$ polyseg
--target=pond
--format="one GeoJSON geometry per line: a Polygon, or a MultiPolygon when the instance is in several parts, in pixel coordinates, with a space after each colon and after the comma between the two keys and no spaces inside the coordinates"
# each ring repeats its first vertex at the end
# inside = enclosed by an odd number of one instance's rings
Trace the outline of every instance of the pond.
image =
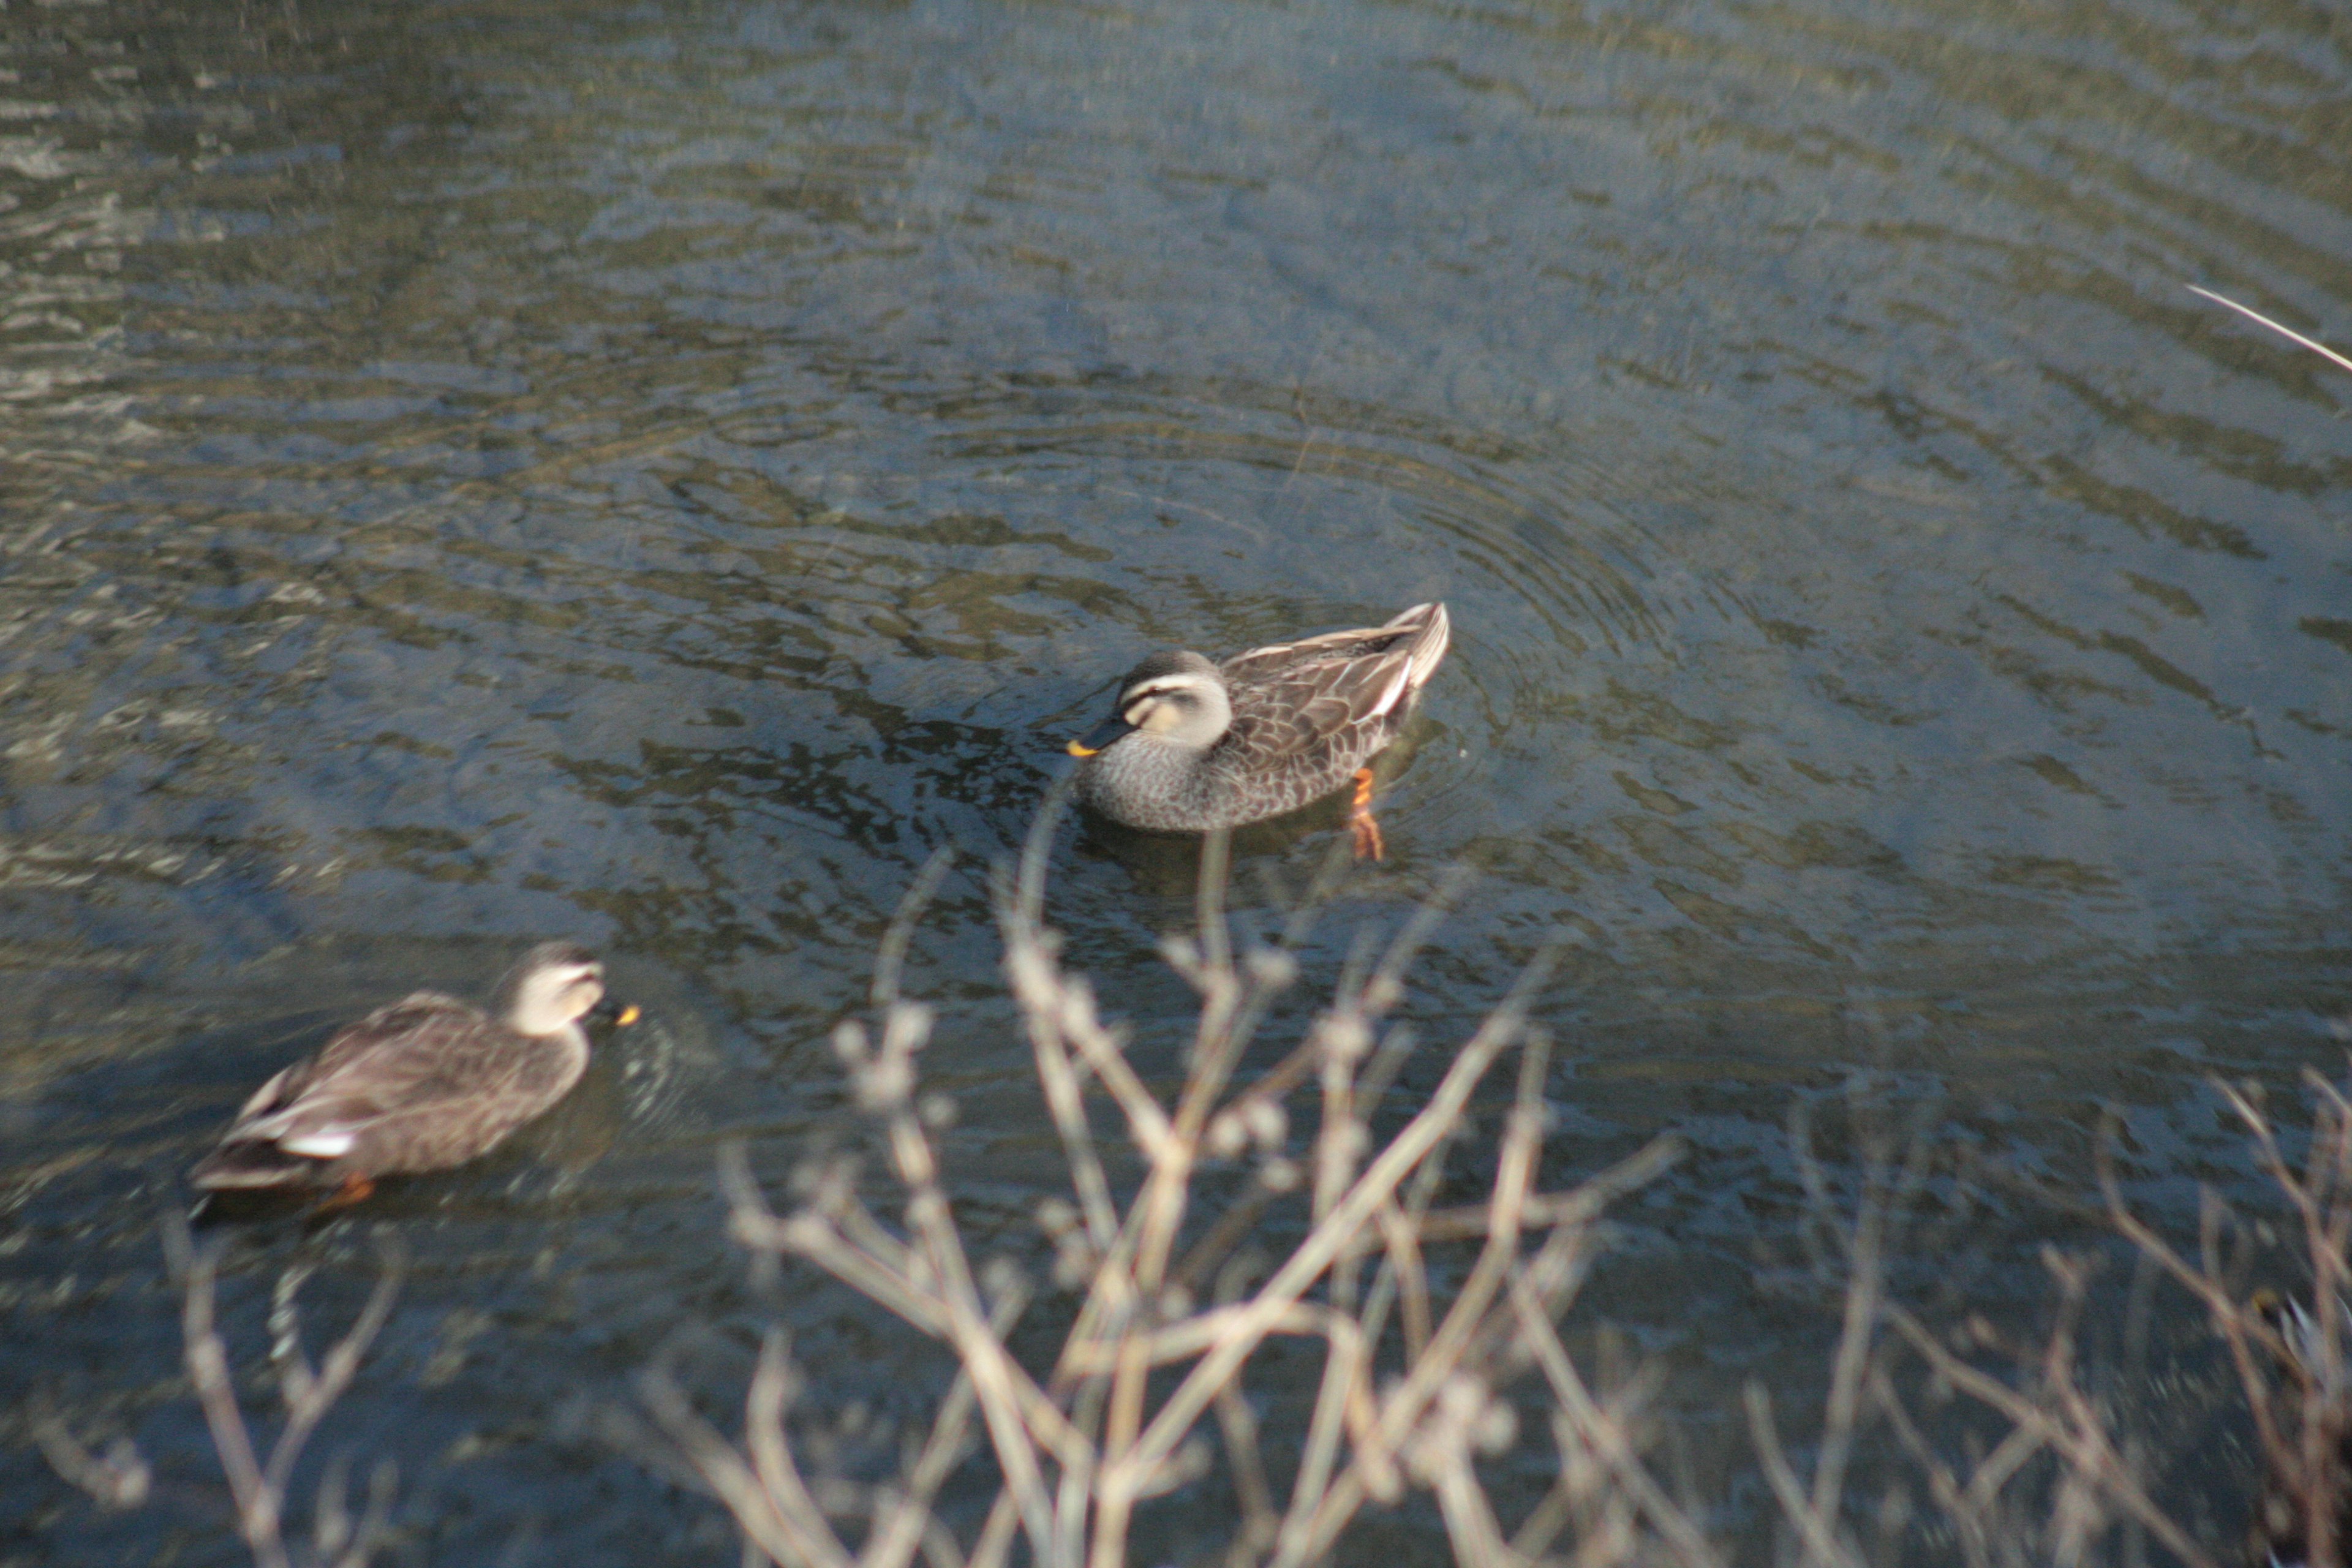
{"type": "MultiPolygon", "coordinates": [[[[947,1363],[808,1268],[758,1279],[727,1239],[714,1163],[735,1142],[776,1190],[808,1152],[864,1139],[826,1036],[860,1008],[890,910],[936,849],[956,858],[912,944],[906,986],[941,1011],[926,1069],[959,1103],[944,1148],[965,1225],[1024,1256],[1062,1176],[1003,975],[988,889],[1123,669],[1168,645],[1218,654],[1444,601],[1454,640],[1380,799],[1388,858],[1350,868],[1308,941],[1290,1032],[1365,931],[1391,931],[1458,866],[1475,873],[1412,973],[1403,1110],[1538,950],[1561,953],[1535,1009],[1556,1040],[1546,1184],[1563,1184],[1672,1131],[1688,1157],[1627,1203],[1568,1331],[1655,1362],[1679,1461],[1740,1561],[1770,1561],[1773,1523],[1739,1407],[1748,1383],[1818,1413],[1836,1319],[1805,1281],[1796,1115],[1850,1186],[1867,1129],[1926,1128],[1974,1215],[1895,1279],[1921,1311],[2039,1331],[2051,1297],[2039,1247],[2101,1247],[2090,1163],[2112,1110],[2135,1202],[2175,1236],[2193,1235],[2200,1183],[2274,1215],[2216,1076],[2299,1103],[2303,1072],[2343,1073],[2352,884],[2352,376],[2189,291],[2200,283],[2340,347],[2352,334],[2352,33],[2328,7],[2294,5],[1272,0],[163,5],[102,0],[0,15],[1,944],[17,996],[0,1037],[0,1410],[48,1398],[79,1433],[135,1436],[159,1479],[146,1508],[97,1511],[0,1415],[0,1562],[241,1562],[180,1358],[178,1305],[157,1235],[189,1165],[250,1089],[339,1021],[422,984],[478,996],[532,942],[586,941],[649,1016],[550,1120],[467,1172],[404,1184],[335,1223],[238,1228],[223,1264],[226,1327],[257,1364],[274,1280],[298,1260],[320,1325],[357,1310],[388,1232],[413,1259],[393,1321],[318,1445],[399,1460],[407,1561],[731,1563],[732,1527],[618,1436],[637,1372],[669,1351],[722,1408],[764,1324],[786,1322],[826,1402],[929,1405],[947,1363]]],[[[1166,1066],[1192,1004],[1153,947],[1192,918],[1192,848],[1078,822],[1056,840],[1047,913],[1147,1062],[1166,1066]]],[[[1245,833],[1234,847],[1236,915],[1262,933],[1322,865],[1336,812],[1245,833]]],[[[2183,1510],[2231,1539],[2254,1483],[2242,1431],[2201,1405],[2175,1420],[2183,1510]]],[[[2166,1299],[2157,1333],[2191,1384],[2221,1376],[2186,1300],[2166,1299]]],[[[1444,1538],[1425,1509],[1381,1538],[1433,1562],[1444,1538]]]]}

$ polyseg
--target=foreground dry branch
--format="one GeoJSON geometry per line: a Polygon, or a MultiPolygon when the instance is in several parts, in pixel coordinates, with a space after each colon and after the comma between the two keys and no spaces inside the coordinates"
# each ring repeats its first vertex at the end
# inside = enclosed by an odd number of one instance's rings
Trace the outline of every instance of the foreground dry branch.
{"type": "MultiPolygon", "coordinates": [[[[850,1161],[819,1160],[796,1175],[797,1208],[773,1213],[739,1152],[725,1163],[732,1228],[761,1262],[810,1261],[951,1349],[960,1369],[923,1438],[882,1483],[842,1456],[863,1441],[855,1412],[793,1412],[798,1377],[782,1336],[770,1336],[751,1386],[740,1440],[721,1435],[658,1367],[641,1384],[675,1461],[723,1500],[742,1530],[745,1562],[824,1568],[1124,1563],[1147,1500],[1202,1482],[1181,1556],[1244,1568],[1330,1561],[1367,1506],[1429,1496],[1464,1568],[1724,1563],[1695,1505],[1661,1486],[1643,1455],[1653,1381],[1643,1373],[1596,1391],[1554,1328],[1591,1266],[1603,1205],[1671,1163],[1663,1143],[1565,1193],[1537,1193],[1549,1041],[1526,1016],[1538,970],[1474,1031],[1417,1114],[1381,1140],[1372,1118],[1412,1045],[1393,1013],[1406,966],[1439,909],[1423,908],[1380,954],[1361,946],[1296,1047],[1243,1081],[1247,1047],[1292,971],[1302,920],[1276,945],[1236,955],[1220,906],[1223,845],[1206,847],[1197,934],[1164,947],[1201,999],[1181,1083],[1156,1093],[1042,925],[1038,845],[998,895],[1007,966],[1071,1184],[1037,1215],[1056,1252],[1058,1342],[1037,1324],[1016,1335],[1034,1286],[1009,1262],[976,1263],[947,1197],[935,1134],[948,1108],[918,1089],[929,1012],[897,994],[913,922],[944,868],[928,867],[885,939],[873,990],[879,1031],[845,1024],[835,1037],[862,1108],[877,1121],[904,1207],[895,1226],[868,1202],[850,1161]],[[1435,1207],[1448,1152],[1471,1128],[1477,1083],[1513,1051],[1518,1070],[1483,1204],[1435,1207]],[[1481,1458],[1544,1440],[1557,1479],[1508,1522],[1481,1479],[1481,1458]],[[1321,1369],[1308,1399],[1295,1371],[1265,1364],[1276,1340],[1309,1346],[1321,1369]],[[1097,1142],[1097,1123],[1120,1126],[1125,1148],[1097,1142]],[[1509,1400],[1535,1391],[1536,1422],[1509,1400]]],[[[1760,1384],[1747,1392],[1761,1491],[1704,1518],[1778,1528],[1769,1560],[1806,1568],[1958,1560],[1976,1568],[2102,1563],[2346,1568],[2352,1483],[2352,1099],[2312,1077],[2315,1117],[2299,1161],[2252,1091],[2220,1085],[2287,1211],[2303,1279],[2293,1296],[2244,1289],[2262,1226],[2244,1224],[2208,1194],[2191,1258],[2131,1209],[2102,1142],[2105,1218],[2149,1271],[2186,1289],[2226,1348],[2263,1468],[2250,1554],[2200,1535],[2084,1362],[2096,1253],[2042,1252],[2053,1300],[2046,1334],[2015,1336],[1978,1317],[1932,1327],[1890,1290],[1889,1262],[1937,1245],[1912,1233],[1930,1165],[1924,1110],[1907,1143],[1863,1136],[1858,1185],[1839,1198],[1801,1115],[1795,1141],[1820,1278],[1840,1321],[1820,1413],[1789,1437],[1760,1384]]],[[[364,1516],[352,1518],[340,1460],[320,1480],[310,1542],[287,1541],[289,1498],[299,1459],[388,1317],[399,1281],[394,1260],[352,1325],[315,1366],[302,1351],[297,1300],[308,1266],[280,1275],[269,1313],[270,1358],[283,1417],[265,1457],[237,1392],[214,1308],[217,1251],[173,1232],[187,1370],[227,1480],[237,1530],[260,1568],[361,1568],[390,1543],[391,1464],[377,1465],[364,1516]]],[[[154,1478],[127,1437],[96,1455],[39,1401],[25,1427],[64,1478],[113,1509],[147,1501],[154,1478]]]]}
{"type": "Polygon", "coordinates": [[[2258,1100],[2235,1085],[2215,1085],[2253,1136],[2257,1163],[2289,1204],[2309,1278],[2309,1294],[2300,1301],[2265,1289],[2242,1299],[2221,1254],[2228,1216],[2215,1194],[2204,1194],[2197,1261],[2189,1262],[2126,1205],[2104,1142],[2099,1178],[2116,1229],[2198,1299],[2230,1352],[2259,1443],[2265,1473],[2251,1544],[2255,1561],[2312,1568],[2342,1568],[2352,1557],[2352,1467],[2346,1452],[2352,1435],[2352,1270],[2346,1250],[2352,1238],[2352,1100],[2315,1074],[2305,1075],[2315,1111],[2301,1170],[2283,1153],[2277,1131],[2258,1100]]]}
{"type": "MultiPolygon", "coordinates": [[[[1900,1161],[1884,1142],[1866,1150],[1860,1189],[1849,1209],[1836,1202],[1801,1119],[1795,1142],[1817,1230],[1830,1241],[1824,1271],[1841,1280],[1841,1326],[1809,1485],[1784,1452],[1761,1385],[1748,1388],[1748,1413],[1766,1478],[1792,1539],[1787,1559],[1803,1568],[1856,1568],[1874,1561],[1898,1561],[1922,1532],[1866,1551],[1858,1532],[1848,1468],[1853,1457],[1890,1438],[1927,1488],[1930,1521],[1971,1568],[2011,1568],[2108,1561],[2129,1524],[2188,1568],[2213,1568],[2218,1559],[2160,1504],[2138,1456],[2082,1374],[2078,1338],[2093,1271],[2090,1260],[2045,1247],[2042,1260],[2057,1290],[2051,1330],[2039,1343],[2016,1342],[1977,1316],[1950,1334],[1938,1333],[1887,1294],[1885,1274],[1926,1171],[1927,1141],[1916,1135],[1900,1161]],[[1916,1406],[1924,1363],[1926,1391],[1943,1399],[1956,1394],[1993,1414],[2001,1435],[1989,1445],[1976,1440],[1968,1424],[1924,1420],[1916,1406]]],[[[2147,1560],[2126,1541],[2121,1561],[2147,1560]]]]}
{"type": "MultiPolygon", "coordinates": [[[[398,1252],[387,1246],[380,1279],[358,1318],[314,1367],[303,1348],[299,1293],[310,1270],[308,1265],[289,1266],[276,1281],[269,1318],[269,1358],[283,1409],[283,1425],[264,1458],[236,1389],[232,1357],[217,1326],[215,1298],[221,1244],[197,1245],[176,1218],[164,1226],[165,1248],[181,1284],[184,1363],[229,1488],[237,1530],[258,1568],[291,1568],[298,1561],[320,1568],[363,1568],[388,1543],[396,1468],[388,1458],[373,1467],[366,1511],[355,1520],[347,1506],[348,1465],[342,1455],[331,1459],[314,1499],[311,1537],[306,1552],[290,1549],[284,1534],[294,1469],[320,1424],[353,1381],[367,1348],[389,1319],[404,1269],[398,1252]]],[[[107,1509],[131,1508],[149,1500],[152,1470],[131,1440],[118,1437],[104,1456],[93,1455],[45,1404],[30,1418],[34,1438],[58,1474],[107,1509]]]]}
{"type": "Polygon", "coordinates": [[[1032,1563],[1111,1568],[1126,1561],[1138,1504],[1198,1479],[1222,1458],[1238,1505],[1226,1563],[1291,1565],[1320,1562],[1367,1503],[1394,1503],[1414,1487],[1433,1493],[1458,1563],[1483,1568],[1570,1555],[1583,1563],[1718,1561],[1699,1529],[1645,1468],[1634,1439],[1640,1384],[1603,1397],[1579,1373],[1553,1326],[1584,1278],[1602,1206],[1673,1161],[1663,1142],[1566,1193],[1536,1193],[1549,1039],[1525,1016],[1539,967],[1464,1042],[1421,1110],[1382,1141],[1370,1117],[1411,1044],[1386,1018],[1402,998],[1402,974],[1439,911],[1425,907],[1378,957],[1352,961],[1303,1039],[1275,1066],[1239,1081],[1244,1049],[1296,965],[1283,946],[1234,953],[1222,907],[1225,843],[1205,844],[1196,935],[1162,947],[1201,998],[1183,1083],[1165,1098],[1138,1074],[1085,981],[1064,971],[1040,914],[1046,818],[997,901],[1008,976],[1024,1021],[1045,1106],[1066,1153],[1072,1189],[1038,1215],[1058,1249],[1057,1281],[1083,1294],[1055,1355],[1024,1360],[1009,1343],[1032,1287],[1011,1264],[975,1265],[944,1189],[934,1131],[945,1110],[919,1093],[917,1067],[932,1014],[896,992],[908,927],[940,868],[928,868],[886,941],[874,990],[879,1031],[845,1023],[834,1037],[863,1109],[879,1121],[905,1204],[902,1232],[867,1205],[845,1161],[807,1173],[801,1206],[782,1217],[771,1211],[740,1156],[727,1166],[733,1234],[758,1252],[811,1261],[953,1350],[961,1368],[928,1435],[888,1486],[861,1486],[810,1470],[788,1415],[796,1379],[782,1338],[771,1336],[751,1389],[740,1443],[707,1424],[664,1373],[646,1378],[645,1401],[686,1462],[740,1523],[749,1560],[818,1568],[1003,1563],[1022,1542],[1032,1563]],[[1534,1374],[1548,1384],[1559,1479],[1533,1513],[1507,1530],[1480,1481],[1476,1461],[1520,1441],[1506,1386],[1534,1374]],[[1518,1079],[1484,1205],[1433,1209],[1448,1146],[1467,1128],[1474,1089],[1514,1049],[1518,1079]],[[1252,1391],[1254,1359],[1277,1337],[1318,1343],[1324,1370],[1303,1431],[1271,1450],[1252,1391]],[[984,1432],[999,1482],[992,1508],[966,1542],[935,1510],[941,1489],[975,1444],[984,1432]],[[1097,1134],[1090,1100],[1114,1107],[1140,1170],[1125,1194],[1097,1134]],[[1424,1247],[1475,1240],[1477,1254],[1449,1300],[1433,1290],[1424,1247]],[[1272,1259],[1263,1216],[1276,1203],[1302,1211],[1304,1235],[1272,1259]],[[1245,1189],[1219,1214],[1205,1213],[1204,1173],[1241,1171],[1245,1189]],[[1294,1104],[1311,1091],[1310,1128],[1293,1134],[1294,1104]]]}
{"type": "MultiPolygon", "coordinates": [[[[270,1357],[284,1410],[283,1425],[266,1459],[260,1457],[236,1391],[227,1350],[215,1324],[215,1247],[191,1247],[184,1230],[166,1231],[185,1274],[183,1324],[185,1363],[236,1504],[238,1528],[259,1568],[289,1568],[292,1561],[281,1529],[293,1470],[313,1431],[354,1378],[366,1350],[389,1318],[404,1270],[396,1254],[387,1254],[380,1279],[358,1318],[314,1368],[303,1350],[297,1296],[308,1268],[290,1268],[280,1276],[272,1300],[270,1357]]],[[[309,1561],[324,1568],[362,1568],[386,1542],[396,1472],[390,1460],[380,1461],[373,1469],[367,1510],[354,1521],[346,1507],[346,1462],[334,1458],[318,1489],[309,1561]]]]}
{"type": "MultiPolygon", "coordinates": [[[[1584,1278],[1602,1207],[1675,1158],[1663,1142],[1567,1193],[1536,1193],[1549,1039],[1526,1015],[1539,967],[1462,1045],[1419,1112],[1381,1140],[1372,1114],[1412,1046],[1394,1012],[1404,972],[1444,900],[1422,909],[1378,955],[1360,948],[1295,1047],[1262,1071],[1241,1064],[1274,998],[1294,980],[1297,924],[1276,944],[1236,954],[1222,909],[1225,844],[1204,844],[1196,934],[1162,944],[1200,1000],[1182,1082],[1165,1093],[1146,1081],[1040,917],[1046,819],[996,900],[1007,970],[1071,1185],[1037,1214],[1055,1247],[1055,1282],[1077,1297],[1051,1355],[1020,1324],[1034,1287],[1011,1263],[976,1263],[947,1196],[936,1133],[950,1110],[918,1084],[931,1013],[897,992],[912,923],[942,869],[928,867],[884,942],[872,996],[879,1028],[845,1023],[834,1038],[862,1109],[878,1121],[904,1208],[898,1226],[871,1205],[849,1160],[820,1161],[796,1176],[797,1208],[775,1214],[739,1152],[725,1163],[732,1231],[761,1258],[812,1262],[951,1349],[961,1369],[926,1435],[885,1484],[845,1479],[836,1421],[793,1409],[799,1379],[781,1335],[766,1342],[737,1440],[714,1428],[660,1370],[642,1392],[687,1469],[724,1501],[743,1531],[746,1562],[821,1568],[1041,1564],[1114,1568],[1129,1560],[1139,1504],[1202,1480],[1230,1568],[1328,1562],[1366,1506],[1433,1496],[1462,1568],[1541,1563],[1713,1565],[1727,1560],[1695,1505],[1662,1487],[1644,1457],[1646,1375],[1597,1394],[1554,1329],[1584,1278]],[[1468,1129],[1476,1085],[1513,1051],[1518,1078],[1483,1205],[1433,1208],[1448,1151],[1468,1129]],[[1558,1479],[1538,1504],[1507,1526],[1481,1479],[1480,1459],[1529,1440],[1509,1392],[1537,1379],[1558,1479]],[[1278,1338],[1316,1345],[1322,1372],[1308,1411],[1294,1421],[1270,1408],[1297,1380],[1267,1372],[1260,1356],[1278,1338]],[[992,1506],[944,1510],[940,1500],[956,1475],[994,1483],[992,1506]],[[1432,1270],[1430,1247],[1476,1243],[1466,1269],[1432,1270]],[[1127,1147],[1097,1142],[1108,1109],[1127,1147]]],[[[2125,1429],[2082,1349],[2097,1256],[2043,1249],[2053,1303],[2045,1333],[2018,1338],[1979,1317],[1932,1326],[1892,1294],[1887,1279],[1928,1175],[1924,1119],[1906,1144],[1865,1139],[1858,1188],[1837,1199],[1801,1119],[1796,1140],[1821,1275],[1840,1321],[1821,1409],[1791,1440],[1759,1383],[1746,1396],[1757,1461],[1781,1564],[1829,1568],[1957,1559],[1973,1568],[2165,1561],[2202,1568],[2247,1560],[2186,1522],[2143,1438],[2125,1429]]],[[[2309,1158],[2291,1166],[2255,1100],[2224,1088],[2301,1226],[2315,1307],[2253,1298],[2221,1257],[2230,1217],[2209,1195],[2195,1263],[2133,1214],[2104,1162],[2107,1220],[2152,1268],[2188,1288],[2229,1350],[2264,1459],[2252,1562],[2269,1568],[2345,1568],[2352,1347],[2352,1101],[2319,1082],[2309,1158]]],[[[1195,1530],[1180,1554],[1208,1560],[1195,1530]]]]}
{"type": "Polygon", "coordinates": [[[2193,1261],[2129,1206],[2114,1167],[2114,1128],[2104,1132],[2096,1153],[2106,1220],[2143,1262],[2189,1292],[2226,1349],[2263,1467],[2245,1548],[2220,1545],[2195,1531],[2083,1365],[2082,1339],[2098,1258],[2045,1247],[2041,1259],[2054,1289],[2051,1327],[2038,1341],[2019,1341],[1977,1315],[1940,1333],[1885,1293],[1885,1272],[1906,1207],[1920,1185],[1926,1143],[1916,1137],[1900,1163],[1884,1144],[1869,1153],[1859,1194],[1846,1206],[1834,1201],[1801,1127],[1797,1146],[1818,1228],[1832,1239],[1830,1271],[1840,1279],[1843,1331],[1834,1356],[1811,1485],[1804,1485],[1782,1450],[1761,1388],[1749,1389],[1749,1415],[1763,1468],[1792,1540],[1788,1558],[1809,1568],[1853,1568],[1874,1559],[1858,1538],[1845,1470],[1848,1457],[1884,1430],[1927,1484],[1932,1520],[1971,1568],[2149,1559],[2134,1536],[2189,1568],[2248,1562],[2264,1568],[2346,1568],[2352,1556],[2352,1099],[2315,1075],[2305,1075],[2315,1113],[2299,1166],[2283,1152],[2281,1134],[2252,1090],[2217,1081],[2214,1087],[2252,1134],[2255,1163],[2287,1205],[2290,1261],[2306,1276],[2294,1295],[2244,1289],[2258,1226],[2248,1226],[2206,1190],[2193,1261]],[[1921,1418],[1919,1394],[1960,1399],[1996,1417],[1997,1441],[1969,1442],[1966,1426],[1921,1418]]]}

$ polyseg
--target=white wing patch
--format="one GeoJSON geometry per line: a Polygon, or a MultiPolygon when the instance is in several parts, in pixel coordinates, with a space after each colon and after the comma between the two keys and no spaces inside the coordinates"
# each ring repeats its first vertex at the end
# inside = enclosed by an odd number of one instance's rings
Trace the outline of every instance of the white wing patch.
{"type": "Polygon", "coordinates": [[[337,1158],[349,1152],[357,1138],[351,1129],[330,1125],[309,1132],[279,1139],[277,1145],[285,1152],[304,1156],[326,1159],[337,1158]]]}
{"type": "Polygon", "coordinates": [[[1391,710],[1409,689],[1409,678],[1412,672],[1409,663],[1399,667],[1389,687],[1370,710],[1370,716],[1381,716],[1391,710]]]}

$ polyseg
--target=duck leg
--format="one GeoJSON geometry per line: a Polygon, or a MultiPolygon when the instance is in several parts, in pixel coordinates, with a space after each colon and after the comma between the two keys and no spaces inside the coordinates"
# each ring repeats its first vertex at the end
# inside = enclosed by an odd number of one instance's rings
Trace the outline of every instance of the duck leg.
{"type": "Polygon", "coordinates": [[[337,1188],[314,1207],[313,1215],[323,1215],[337,1212],[362,1203],[373,1194],[375,1184],[372,1178],[362,1173],[354,1172],[346,1173],[337,1188]]]}
{"type": "Polygon", "coordinates": [[[1353,774],[1354,787],[1348,820],[1356,859],[1381,860],[1384,857],[1384,845],[1381,832],[1370,806],[1374,786],[1373,773],[1370,768],[1360,768],[1353,774]]]}

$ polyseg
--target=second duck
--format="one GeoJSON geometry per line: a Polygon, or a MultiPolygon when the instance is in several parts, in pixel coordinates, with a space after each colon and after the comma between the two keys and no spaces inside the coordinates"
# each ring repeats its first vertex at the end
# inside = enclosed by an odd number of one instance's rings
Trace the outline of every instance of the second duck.
{"type": "Polygon", "coordinates": [[[1355,784],[1350,826],[1359,856],[1380,858],[1381,833],[1369,810],[1372,777],[1367,763],[1397,738],[1422,689],[1447,652],[1451,627],[1444,605],[1433,602],[1411,607],[1381,626],[1343,631],[1247,650],[1217,664],[1190,650],[1170,650],[1147,658],[1124,678],[1112,718],[1066,749],[1081,760],[1076,788],[1084,805],[1127,826],[1162,832],[1202,832],[1276,816],[1355,784]]]}
{"type": "Polygon", "coordinates": [[[497,1017],[438,992],[417,992],[341,1029],[316,1054],[279,1071],[247,1100],[215,1148],[190,1173],[194,1186],[207,1192],[241,1189],[315,1190],[339,1185],[330,1207],[366,1198],[379,1175],[450,1169],[486,1152],[519,1126],[550,1109],[581,1080],[591,1047],[583,1021],[608,1009],[621,1024],[634,1022],[638,1009],[604,1003],[604,965],[575,943],[552,942],[530,950],[501,983],[497,1017]]]}

